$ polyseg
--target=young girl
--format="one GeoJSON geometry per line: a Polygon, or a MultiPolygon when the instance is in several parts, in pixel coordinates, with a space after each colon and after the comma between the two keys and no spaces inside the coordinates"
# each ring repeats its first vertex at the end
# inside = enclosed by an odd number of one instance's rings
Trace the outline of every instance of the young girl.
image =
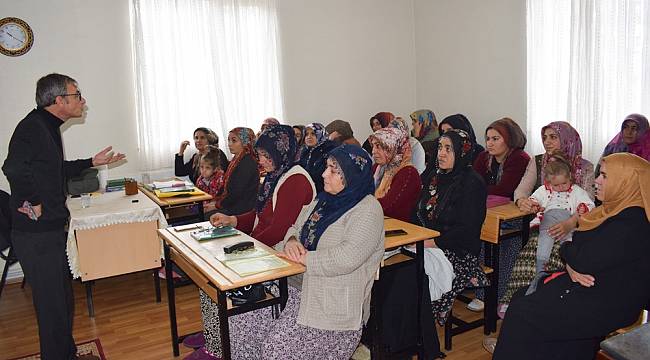
{"type": "Polygon", "coordinates": [[[220,166],[219,151],[217,147],[213,146],[209,146],[208,152],[201,156],[199,168],[200,174],[196,182],[198,188],[212,196],[214,199],[204,201],[204,211],[210,211],[215,209],[215,198],[223,192],[224,184],[224,172],[220,166]]]}
{"type": "Polygon", "coordinates": [[[595,205],[586,191],[572,182],[570,161],[560,152],[554,152],[544,168],[545,177],[544,184],[537,189],[530,197],[534,204],[533,209],[538,212],[538,216],[532,223],[539,223],[539,235],[536,259],[536,277],[531,283],[526,293],[527,295],[534,292],[538,281],[543,275],[555,241],[565,242],[571,240],[573,230],[576,226],[579,217],[593,209],[595,205]],[[555,231],[554,226],[566,227],[568,235],[562,238],[553,235],[555,231]]]}

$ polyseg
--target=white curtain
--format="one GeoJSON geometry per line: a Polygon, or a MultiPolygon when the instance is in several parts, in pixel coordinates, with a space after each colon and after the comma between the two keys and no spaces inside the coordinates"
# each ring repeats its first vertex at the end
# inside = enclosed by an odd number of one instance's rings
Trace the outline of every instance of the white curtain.
{"type": "Polygon", "coordinates": [[[543,153],[540,132],[541,127],[552,121],[569,121],[581,135],[584,157],[593,162],[598,160],[606,144],[620,129],[622,121],[627,114],[637,112],[650,116],[650,0],[527,0],[527,96],[529,147],[531,154],[543,153]]]}
{"type": "Polygon", "coordinates": [[[243,126],[257,130],[264,118],[272,116],[282,119],[282,101],[279,77],[276,0],[132,0],[133,63],[135,67],[137,116],[141,170],[150,170],[170,167],[182,140],[191,140],[195,127],[204,126],[213,129],[220,137],[219,146],[227,152],[227,132],[234,127],[243,126]]]}

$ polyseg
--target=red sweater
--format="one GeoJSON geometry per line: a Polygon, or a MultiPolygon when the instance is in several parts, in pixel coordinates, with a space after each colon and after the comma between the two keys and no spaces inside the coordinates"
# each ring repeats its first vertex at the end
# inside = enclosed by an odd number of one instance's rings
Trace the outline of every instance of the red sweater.
{"type": "Polygon", "coordinates": [[[501,166],[503,167],[501,179],[499,183],[493,185],[489,185],[488,162],[489,153],[484,151],[478,155],[473,165],[474,170],[484,179],[487,185],[488,195],[495,195],[513,198],[514,191],[520,182],[524,174],[530,159],[529,155],[522,150],[516,149],[509,155],[501,166]]]}
{"type": "Polygon", "coordinates": [[[277,202],[274,210],[272,204],[272,197],[269,198],[262,211],[259,216],[257,225],[253,228],[257,211],[253,210],[237,216],[237,229],[241,230],[257,240],[269,246],[273,246],[283,239],[289,227],[293,225],[303,206],[310,204],[314,196],[310,182],[303,174],[295,174],[288,177],[277,191],[277,202]]]}
{"type": "Polygon", "coordinates": [[[412,165],[401,169],[394,175],[389,189],[387,193],[384,197],[378,199],[383,209],[385,216],[408,222],[410,222],[412,213],[419,197],[422,185],[420,177],[416,169],[412,165]]]}

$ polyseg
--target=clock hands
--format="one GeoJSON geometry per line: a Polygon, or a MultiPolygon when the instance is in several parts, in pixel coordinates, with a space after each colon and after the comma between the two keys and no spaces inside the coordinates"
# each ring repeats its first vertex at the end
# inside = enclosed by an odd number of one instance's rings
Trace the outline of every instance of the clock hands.
{"type": "Polygon", "coordinates": [[[5,32],[7,35],[14,39],[18,41],[22,44],[24,44],[24,41],[17,38],[10,33],[9,32],[5,32]]]}

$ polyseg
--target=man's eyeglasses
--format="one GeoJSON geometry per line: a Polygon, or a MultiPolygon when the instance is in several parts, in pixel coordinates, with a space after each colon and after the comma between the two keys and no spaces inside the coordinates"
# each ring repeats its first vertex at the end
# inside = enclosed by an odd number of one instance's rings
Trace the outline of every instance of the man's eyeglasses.
{"type": "Polygon", "coordinates": [[[78,101],[81,101],[82,97],[82,95],[80,91],[75,92],[77,93],[69,94],[62,94],[57,96],[61,96],[64,97],[71,96],[76,96],[78,101]]]}

